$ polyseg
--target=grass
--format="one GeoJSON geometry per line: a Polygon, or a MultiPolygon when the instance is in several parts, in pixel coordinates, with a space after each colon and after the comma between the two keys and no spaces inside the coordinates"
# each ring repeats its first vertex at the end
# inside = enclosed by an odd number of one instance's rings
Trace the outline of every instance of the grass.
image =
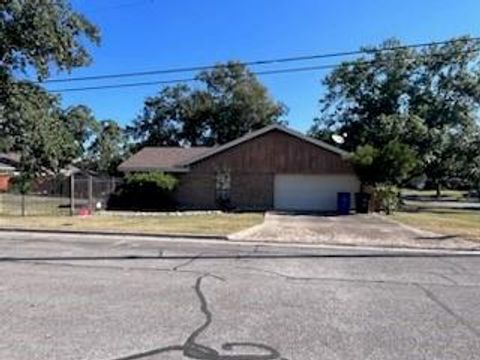
{"type": "Polygon", "coordinates": [[[393,215],[394,219],[411,226],[441,234],[463,237],[475,241],[480,241],[480,210],[448,209],[443,209],[438,208],[434,209],[424,209],[417,212],[398,212],[393,215]]]}
{"type": "MultiPolygon", "coordinates": [[[[70,201],[68,197],[55,197],[36,195],[25,195],[25,207],[27,215],[68,215],[70,206],[69,207],[70,201]]],[[[6,193],[2,193],[0,196],[0,214],[7,215],[21,215],[22,203],[22,196],[18,194],[6,193]]],[[[81,202],[85,203],[85,200],[78,200],[81,202]]]]}
{"type": "Polygon", "coordinates": [[[0,227],[17,227],[29,229],[83,230],[91,231],[100,230],[108,231],[152,233],[181,234],[202,234],[225,235],[233,233],[263,222],[263,214],[259,213],[243,213],[241,214],[217,214],[195,215],[171,216],[127,216],[101,215],[85,217],[55,216],[33,216],[19,217],[15,216],[5,217],[0,217],[0,227]]]}

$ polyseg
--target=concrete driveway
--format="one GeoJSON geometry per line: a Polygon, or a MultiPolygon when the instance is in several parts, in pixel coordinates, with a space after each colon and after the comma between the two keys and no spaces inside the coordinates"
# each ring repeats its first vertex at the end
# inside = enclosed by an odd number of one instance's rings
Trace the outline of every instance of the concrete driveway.
{"type": "Polygon", "coordinates": [[[289,242],[348,245],[378,246],[447,249],[480,249],[480,244],[454,236],[441,235],[413,228],[396,222],[380,215],[360,214],[341,216],[314,215],[310,214],[267,213],[263,224],[254,227],[233,235],[229,238],[236,240],[255,241],[289,242]]]}

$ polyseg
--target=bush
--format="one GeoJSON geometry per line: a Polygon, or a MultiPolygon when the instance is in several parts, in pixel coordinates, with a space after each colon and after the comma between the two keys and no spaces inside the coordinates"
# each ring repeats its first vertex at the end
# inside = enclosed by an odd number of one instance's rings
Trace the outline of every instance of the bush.
{"type": "Polygon", "coordinates": [[[388,185],[377,185],[374,190],[374,196],[376,207],[381,207],[374,210],[384,210],[386,213],[388,215],[394,212],[398,207],[400,203],[399,192],[398,188],[394,186],[388,185]]]}
{"type": "Polygon", "coordinates": [[[174,176],[160,172],[147,172],[145,173],[136,173],[127,175],[125,179],[125,183],[119,187],[117,191],[109,197],[107,204],[107,209],[126,210],[145,210],[149,211],[158,210],[170,210],[175,208],[175,202],[173,198],[173,192],[175,189],[178,181],[174,176]]]}

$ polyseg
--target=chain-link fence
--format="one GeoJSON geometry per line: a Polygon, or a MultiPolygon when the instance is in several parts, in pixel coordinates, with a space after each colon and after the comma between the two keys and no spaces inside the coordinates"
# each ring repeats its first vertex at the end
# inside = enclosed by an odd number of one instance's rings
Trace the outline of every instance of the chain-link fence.
{"type": "Polygon", "coordinates": [[[69,176],[47,176],[37,178],[33,183],[29,192],[25,194],[18,192],[15,186],[10,186],[8,191],[0,194],[0,214],[9,216],[30,215],[72,215],[84,213],[90,213],[96,210],[105,208],[109,196],[122,181],[121,179],[112,177],[101,177],[85,173],[79,173],[69,176]]]}

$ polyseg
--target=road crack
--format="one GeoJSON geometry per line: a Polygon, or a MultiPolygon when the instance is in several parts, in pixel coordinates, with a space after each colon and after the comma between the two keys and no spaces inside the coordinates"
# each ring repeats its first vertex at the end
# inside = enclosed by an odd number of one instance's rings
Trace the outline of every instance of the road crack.
{"type": "Polygon", "coordinates": [[[451,308],[444,303],[431,291],[425,287],[419,284],[415,284],[418,288],[422,290],[425,295],[433,302],[436,304],[446,312],[456,319],[458,323],[459,323],[468,329],[473,334],[480,338],[480,331],[474,327],[465,319],[459,315],[454,312],[451,308]]]}
{"type": "Polygon", "coordinates": [[[205,317],[204,323],[194,330],[189,336],[183,345],[175,345],[154,349],[144,352],[131,355],[124,357],[114,359],[117,360],[133,360],[140,359],[164,353],[173,352],[181,352],[182,355],[190,359],[207,360],[288,360],[282,357],[278,351],[272,347],[261,343],[247,342],[226,342],[222,344],[221,348],[226,352],[238,351],[244,349],[245,353],[233,353],[222,354],[211,347],[198,343],[197,338],[211,325],[213,314],[209,308],[207,300],[201,288],[202,281],[208,277],[212,277],[218,280],[225,281],[223,278],[210,274],[203,274],[197,278],[194,288],[196,296],[198,297],[200,304],[200,310],[205,317]],[[257,353],[248,353],[255,349],[257,353]],[[259,354],[258,351],[264,352],[259,354]]]}
{"type": "Polygon", "coordinates": [[[199,254],[194,256],[185,262],[182,263],[173,267],[172,270],[175,271],[176,271],[181,268],[189,265],[199,258],[203,253],[199,253],[199,254]]]}
{"type": "MultiPolygon", "coordinates": [[[[416,282],[407,282],[387,280],[361,279],[348,278],[322,277],[300,277],[288,275],[280,272],[249,266],[236,266],[237,269],[254,271],[268,275],[282,278],[288,281],[296,281],[300,282],[302,281],[306,282],[311,281],[329,281],[336,282],[359,283],[385,284],[402,285],[408,286],[413,284],[414,285],[419,284],[416,282]]],[[[447,277],[443,277],[444,279],[448,281],[448,284],[432,283],[428,283],[425,285],[432,285],[446,287],[454,287],[475,288],[479,285],[470,285],[460,284],[451,279],[447,277]]],[[[438,275],[441,279],[442,277],[440,274],[433,274],[438,275]]]]}

